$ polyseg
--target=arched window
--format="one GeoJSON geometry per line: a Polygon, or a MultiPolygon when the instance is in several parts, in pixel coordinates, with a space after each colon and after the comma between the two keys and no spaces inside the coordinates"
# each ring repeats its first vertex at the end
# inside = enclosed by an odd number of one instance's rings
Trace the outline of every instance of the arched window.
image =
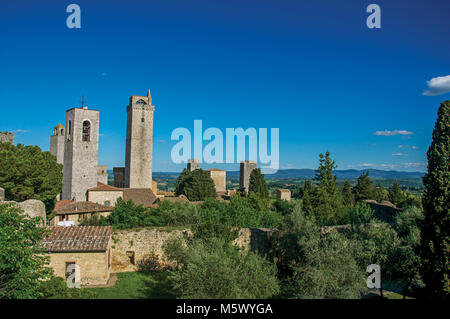
{"type": "Polygon", "coordinates": [[[64,135],[64,129],[61,129],[61,135],[64,135]]]}
{"type": "Polygon", "coordinates": [[[106,206],[110,206],[111,205],[110,201],[105,201],[104,204],[106,206]]]}
{"type": "Polygon", "coordinates": [[[89,142],[90,140],[90,130],[91,126],[90,122],[86,120],[86,121],[83,122],[82,131],[82,141],[85,142],[89,142]]]}
{"type": "Polygon", "coordinates": [[[68,125],[68,134],[71,135],[72,133],[72,124],[71,120],[69,120],[68,125]]]}
{"type": "Polygon", "coordinates": [[[141,99],[137,101],[136,104],[145,104],[147,103],[143,100],[141,99]]]}

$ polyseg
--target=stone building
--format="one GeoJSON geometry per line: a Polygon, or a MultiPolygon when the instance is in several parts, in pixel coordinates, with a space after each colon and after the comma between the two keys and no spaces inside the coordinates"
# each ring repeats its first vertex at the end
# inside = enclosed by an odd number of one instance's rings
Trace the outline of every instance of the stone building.
{"type": "Polygon", "coordinates": [[[249,190],[250,176],[251,172],[255,169],[257,168],[257,163],[253,161],[249,161],[247,160],[240,163],[240,178],[239,185],[240,189],[244,189],[247,194],[249,190]]]}
{"type": "Polygon", "coordinates": [[[79,201],[79,202],[67,200],[63,200],[56,203],[54,210],[56,215],[49,224],[55,226],[61,225],[70,226],[77,226],[83,218],[87,218],[96,215],[107,217],[113,211],[113,207],[101,204],[88,201],[79,201]]]}
{"type": "Polygon", "coordinates": [[[214,168],[212,169],[205,170],[210,174],[210,176],[214,182],[216,190],[216,192],[225,192],[226,190],[226,171],[224,170],[214,168]]]}
{"type": "Polygon", "coordinates": [[[119,198],[123,198],[123,189],[108,185],[104,184],[105,183],[98,182],[96,187],[92,188],[88,190],[88,201],[108,206],[113,206],[114,208],[116,202],[119,198]]]}
{"type": "Polygon", "coordinates": [[[107,284],[110,278],[111,268],[111,240],[112,226],[106,226],[57,227],[49,227],[50,233],[48,237],[41,241],[41,245],[50,257],[50,266],[53,270],[55,276],[65,278],[72,272],[68,271],[68,266],[75,264],[79,270],[78,275],[82,286],[90,286],[103,285],[107,284]]]}
{"type": "Polygon", "coordinates": [[[65,133],[65,129],[63,125],[62,124],[58,124],[53,130],[53,134],[50,138],[50,153],[55,156],[56,156],[57,163],[62,164],[64,164],[64,153],[65,133]]]}
{"type": "Polygon", "coordinates": [[[127,188],[119,188],[108,185],[102,183],[98,183],[97,186],[88,190],[88,198],[89,202],[95,203],[108,206],[112,206],[114,207],[118,199],[121,198],[126,201],[131,200],[137,205],[141,205],[145,207],[153,207],[154,204],[157,198],[152,189],[146,188],[137,188],[133,189],[127,188]]]}
{"type": "Polygon", "coordinates": [[[187,164],[187,168],[189,171],[193,171],[201,168],[200,160],[196,159],[189,159],[187,164]]]}
{"type": "Polygon", "coordinates": [[[86,201],[87,189],[97,186],[98,154],[99,124],[99,111],[94,110],[90,110],[86,107],[80,108],[73,108],[66,111],[66,127],[64,155],[63,184],[62,199],[69,199],[77,201],[86,201]]]}
{"type": "Polygon", "coordinates": [[[0,142],[4,142],[13,144],[14,146],[14,133],[12,132],[0,132],[0,142]]]}
{"type": "Polygon", "coordinates": [[[98,165],[97,168],[97,182],[103,183],[104,184],[108,184],[108,179],[107,166],[103,165],[98,165]]]}
{"type": "Polygon", "coordinates": [[[125,167],[124,184],[125,188],[152,188],[152,162],[153,140],[153,121],[154,107],[149,89],[146,96],[131,95],[127,108],[127,126],[126,149],[125,167]]]}
{"type": "Polygon", "coordinates": [[[114,186],[120,188],[124,188],[124,182],[125,168],[123,167],[115,167],[113,168],[114,182],[114,186]]]}
{"type": "Polygon", "coordinates": [[[277,191],[277,199],[289,201],[291,200],[291,191],[288,189],[280,189],[278,190],[277,191]]]}

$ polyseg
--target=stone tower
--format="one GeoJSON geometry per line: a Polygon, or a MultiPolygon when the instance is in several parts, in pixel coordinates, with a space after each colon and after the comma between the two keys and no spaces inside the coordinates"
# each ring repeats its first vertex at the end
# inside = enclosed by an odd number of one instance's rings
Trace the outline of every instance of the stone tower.
{"type": "Polygon", "coordinates": [[[65,136],[64,127],[62,124],[58,124],[53,130],[53,134],[50,138],[50,153],[55,156],[56,156],[57,162],[57,163],[62,164],[64,164],[64,148],[65,136]]]}
{"type": "Polygon", "coordinates": [[[125,169],[124,184],[125,188],[148,188],[152,189],[152,161],[153,139],[153,119],[154,107],[149,89],[147,96],[141,96],[133,95],[130,97],[129,104],[127,108],[127,127],[126,150],[125,169]]]}
{"type": "Polygon", "coordinates": [[[187,164],[187,168],[189,171],[193,171],[201,168],[200,160],[196,159],[189,159],[187,164]]]}
{"type": "Polygon", "coordinates": [[[9,143],[14,145],[14,133],[12,132],[0,132],[0,142],[4,142],[9,143]]]}
{"type": "Polygon", "coordinates": [[[241,189],[245,189],[245,190],[248,194],[249,189],[250,175],[253,170],[257,168],[257,163],[253,161],[244,161],[240,163],[240,179],[239,186],[241,189]]]}
{"type": "Polygon", "coordinates": [[[98,145],[99,133],[99,111],[90,110],[86,107],[80,108],[73,108],[66,111],[66,125],[64,154],[63,185],[62,199],[73,199],[77,201],[86,201],[88,189],[97,186],[98,145]]]}

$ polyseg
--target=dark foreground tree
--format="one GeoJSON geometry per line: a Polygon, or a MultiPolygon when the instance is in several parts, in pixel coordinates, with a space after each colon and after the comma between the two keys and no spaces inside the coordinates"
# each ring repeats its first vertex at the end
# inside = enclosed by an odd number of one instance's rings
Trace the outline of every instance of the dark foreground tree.
{"type": "Polygon", "coordinates": [[[450,288],[449,284],[450,266],[449,262],[450,246],[449,242],[450,222],[449,216],[450,208],[450,163],[449,159],[450,149],[450,99],[442,103],[438,111],[438,115],[432,135],[432,142],[427,152],[428,164],[428,171],[423,180],[425,188],[422,200],[424,212],[424,219],[420,227],[422,232],[421,245],[422,264],[421,275],[426,287],[427,295],[433,298],[437,298],[448,299],[450,288]]]}
{"type": "Polygon", "coordinates": [[[51,277],[51,269],[46,266],[49,261],[40,247],[40,242],[47,234],[45,228],[40,227],[42,220],[40,217],[31,218],[24,214],[23,215],[21,210],[14,207],[10,204],[0,205],[0,299],[5,298],[19,299],[36,298],[40,297],[39,285],[41,281],[51,277]]]}
{"type": "Polygon", "coordinates": [[[261,170],[257,168],[252,171],[250,175],[249,188],[249,193],[251,193],[256,194],[262,198],[268,198],[269,196],[268,189],[265,181],[264,176],[261,172],[261,170]]]}
{"type": "Polygon", "coordinates": [[[47,211],[51,211],[54,206],[56,197],[62,190],[62,165],[56,162],[56,157],[48,152],[42,152],[38,146],[25,146],[21,144],[15,146],[8,143],[0,143],[0,187],[5,188],[5,196],[8,200],[19,201],[24,201],[30,199],[37,199],[44,202],[47,211]]]}
{"type": "Polygon", "coordinates": [[[178,195],[184,195],[191,201],[202,201],[208,198],[216,198],[216,192],[214,182],[210,176],[207,172],[201,169],[197,169],[191,172],[185,168],[178,178],[176,184],[176,189],[175,193],[178,195]]]}

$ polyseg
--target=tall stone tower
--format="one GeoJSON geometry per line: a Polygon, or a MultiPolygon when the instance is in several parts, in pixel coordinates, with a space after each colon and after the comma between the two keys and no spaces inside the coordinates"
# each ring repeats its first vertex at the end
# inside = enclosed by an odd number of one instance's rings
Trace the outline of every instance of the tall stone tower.
{"type": "Polygon", "coordinates": [[[99,132],[99,111],[90,110],[86,107],[80,108],[73,108],[66,111],[66,125],[64,154],[63,185],[62,199],[73,199],[77,201],[87,201],[87,190],[97,185],[98,146],[99,132]]]}
{"type": "Polygon", "coordinates": [[[62,164],[64,164],[64,150],[65,136],[64,127],[62,124],[58,124],[53,130],[53,134],[50,138],[50,153],[55,156],[56,156],[57,162],[57,163],[62,164]]]}
{"type": "Polygon", "coordinates": [[[257,163],[253,161],[244,161],[240,163],[240,179],[239,186],[241,189],[245,189],[245,190],[248,194],[249,189],[250,177],[251,172],[255,169],[257,168],[257,163]]]}
{"type": "Polygon", "coordinates": [[[148,188],[152,189],[152,161],[153,139],[153,119],[154,107],[149,89],[147,96],[141,96],[133,95],[130,97],[129,104],[127,108],[127,127],[126,150],[125,169],[124,184],[125,188],[148,188]]]}
{"type": "Polygon", "coordinates": [[[0,132],[0,142],[4,142],[9,143],[14,145],[14,133],[12,132],[0,132]]]}
{"type": "Polygon", "coordinates": [[[201,168],[200,160],[196,159],[189,159],[187,163],[187,168],[189,171],[193,171],[201,168]]]}

